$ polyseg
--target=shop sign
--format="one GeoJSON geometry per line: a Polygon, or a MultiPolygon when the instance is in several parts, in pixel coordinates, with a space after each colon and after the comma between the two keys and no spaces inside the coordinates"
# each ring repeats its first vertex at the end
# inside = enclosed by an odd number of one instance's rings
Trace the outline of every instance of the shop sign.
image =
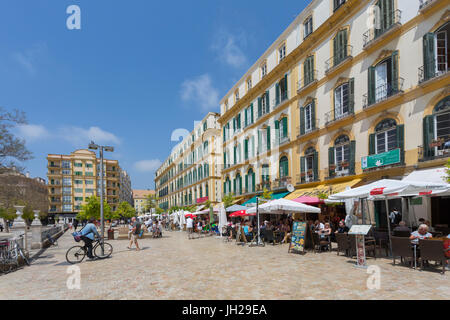
{"type": "Polygon", "coordinates": [[[401,150],[399,149],[395,149],[393,150],[379,154],[367,156],[368,157],[363,157],[361,161],[361,165],[363,170],[374,168],[400,163],[401,159],[401,150]]]}
{"type": "Polygon", "coordinates": [[[307,223],[305,222],[294,222],[293,225],[293,229],[292,236],[288,251],[289,253],[292,250],[297,253],[304,253],[305,251],[306,232],[307,228],[307,223]]]}

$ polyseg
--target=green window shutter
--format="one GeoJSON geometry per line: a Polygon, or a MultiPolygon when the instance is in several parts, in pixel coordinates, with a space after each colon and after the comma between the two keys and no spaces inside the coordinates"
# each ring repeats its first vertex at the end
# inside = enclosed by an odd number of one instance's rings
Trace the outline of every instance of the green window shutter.
{"type": "Polygon", "coordinates": [[[239,194],[242,194],[242,178],[243,177],[239,176],[239,194]]]}
{"type": "Polygon", "coordinates": [[[275,87],[276,95],[276,104],[277,106],[280,102],[280,88],[279,83],[276,83],[275,87]]]}
{"type": "Polygon", "coordinates": [[[283,130],[282,135],[285,139],[288,135],[288,124],[287,119],[288,121],[287,117],[285,117],[282,119],[283,123],[283,130]]]}
{"type": "Polygon", "coordinates": [[[227,194],[226,189],[226,182],[224,182],[223,187],[223,193],[226,194],[227,194]]]}
{"type": "Polygon", "coordinates": [[[258,98],[258,117],[261,117],[262,115],[262,101],[261,99],[263,98],[259,97],[258,98]]]}
{"type": "Polygon", "coordinates": [[[237,126],[239,130],[240,128],[241,130],[241,113],[239,113],[237,118],[238,120],[237,126]]]}
{"type": "Polygon", "coordinates": [[[392,93],[393,94],[397,93],[399,89],[398,74],[398,51],[396,51],[392,54],[391,59],[391,69],[392,93]]]}
{"type": "Polygon", "coordinates": [[[254,117],[253,106],[253,102],[250,107],[251,117],[251,122],[249,123],[253,123],[254,121],[254,117]]]}
{"type": "Polygon", "coordinates": [[[317,100],[313,99],[311,105],[311,126],[312,130],[315,130],[316,128],[315,109],[316,103],[315,105],[315,101],[317,100]]]}
{"type": "Polygon", "coordinates": [[[266,113],[269,113],[270,111],[270,104],[269,91],[266,91],[266,97],[265,95],[266,101],[266,113]]]}
{"type": "Polygon", "coordinates": [[[397,147],[400,148],[401,156],[401,163],[404,163],[405,161],[405,157],[404,138],[404,126],[402,123],[401,125],[397,125],[397,147]]]}
{"type": "Polygon", "coordinates": [[[248,158],[248,139],[245,139],[244,142],[244,156],[245,160],[248,160],[249,156],[248,158]]]}
{"type": "Polygon", "coordinates": [[[349,81],[348,85],[349,87],[349,103],[349,114],[353,114],[354,112],[354,100],[355,102],[354,95],[354,78],[351,78],[349,81]]]}
{"type": "Polygon", "coordinates": [[[339,32],[333,40],[333,66],[336,65],[337,65],[338,61],[339,43],[338,39],[339,37],[339,32]]]}
{"type": "Polygon", "coordinates": [[[223,159],[224,167],[226,167],[226,152],[224,152],[223,155],[223,159]]]}
{"type": "Polygon", "coordinates": [[[318,181],[319,180],[319,176],[318,171],[319,173],[318,160],[318,153],[316,150],[314,153],[314,181],[318,181]]]}
{"type": "Polygon", "coordinates": [[[261,154],[262,152],[262,134],[260,130],[258,130],[258,153],[261,154]]]}
{"type": "Polygon", "coordinates": [[[275,144],[279,144],[280,138],[280,129],[279,131],[280,125],[278,120],[275,120],[275,144]]]}
{"type": "Polygon", "coordinates": [[[245,189],[247,193],[249,191],[248,186],[248,175],[245,175],[245,189]]]}
{"type": "Polygon", "coordinates": [[[247,108],[244,113],[244,119],[245,123],[244,121],[244,126],[247,127],[248,125],[248,114],[247,116],[249,109],[250,108],[247,108]]]}
{"type": "Polygon", "coordinates": [[[347,30],[343,30],[342,33],[342,42],[341,46],[342,50],[342,60],[346,58],[348,56],[347,39],[347,30]]]}
{"type": "Polygon", "coordinates": [[[253,171],[252,176],[252,191],[255,192],[255,174],[253,171]]]}
{"type": "Polygon", "coordinates": [[[375,67],[371,66],[368,70],[368,105],[370,105],[374,103],[375,101],[375,67]]]}
{"type": "Polygon", "coordinates": [[[370,134],[369,137],[369,155],[374,155],[375,153],[375,134],[370,134]]]}
{"type": "Polygon", "coordinates": [[[305,133],[305,112],[304,107],[300,107],[300,135],[304,135],[305,133]]]}
{"type": "Polygon", "coordinates": [[[284,82],[285,86],[284,84],[285,91],[284,96],[281,98],[286,99],[288,98],[288,86],[287,73],[284,78],[284,82]]]}
{"type": "Polygon", "coordinates": [[[423,38],[423,42],[424,76],[424,80],[432,79],[435,75],[435,37],[434,33],[427,33],[423,38]]]}
{"type": "Polygon", "coordinates": [[[268,126],[267,129],[267,150],[270,150],[271,148],[271,139],[270,130],[270,126],[268,126]]]}
{"type": "Polygon", "coordinates": [[[233,152],[234,158],[234,164],[237,164],[237,148],[235,145],[234,150],[234,154],[233,152]]]}
{"type": "Polygon", "coordinates": [[[236,190],[236,179],[237,178],[233,179],[233,190],[235,194],[237,193],[236,190]]]}
{"type": "Polygon", "coordinates": [[[430,116],[426,116],[423,120],[423,157],[426,158],[430,158],[434,156],[434,148],[431,148],[430,145],[431,142],[434,138],[434,116],[432,115],[428,115],[430,116]]]}
{"type": "Polygon", "coordinates": [[[355,173],[355,164],[356,146],[356,141],[352,140],[351,142],[350,140],[350,161],[349,168],[350,174],[354,175],[355,173]]]}
{"type": "Polygon", "coordinates": [[[335,172],[335,169],[331,169],[333,168],[330,166],[334,165],[335,160],[335,156],[334,147],[330,147],[328,151],[329,159],[329,177],[333,177],[335,172]]]}
{"type": "Polygon", "coordinates": [[[304,183],[305,181],[305,175],[302,175],[306,173],[305,170],[305,157],[300,157],[300,165],[301,179],[301,183],[304,183]]]}
{"type": "Polygon", "coordinates": [[[233,134],[236,130],[236,118],[233,118],[233,134]]]}

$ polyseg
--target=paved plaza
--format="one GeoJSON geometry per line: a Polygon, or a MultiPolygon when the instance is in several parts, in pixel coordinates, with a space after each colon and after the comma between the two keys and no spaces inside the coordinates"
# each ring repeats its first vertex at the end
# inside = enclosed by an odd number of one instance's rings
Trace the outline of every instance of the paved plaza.
{"type": "Polygon", "coordinates": [[[379,266],[381,271],[380,289],[371,290],[367,288],[368,271],[354,267],[355,260],[336,255],[336,252],[304,255],[289,254],[287,244],[254,248],[240,246],[233,242],[227,243],[213,236],[189,241],[185,232],[165,232],[164,238],[139,240],[143,251],[127,250],[128,241],[109,241],[115,248],[111,259],[96,261],[84,261],[79,265],[81,273],[81,290],[68,290],[66,283],[69,276],[67,270],[70,265],[65,261],[65,251],[76,242],[68,232],[59,239],[59,246],[47,249],[31,266],[0,277],[0,299],[178,299],[195,300],[218,299],[393,299],[450,299],[450,273],[443,275],[435,271],[417,271],[404,266],[393,266],[390,259],[369,259],[367,264],[379,266]]]}

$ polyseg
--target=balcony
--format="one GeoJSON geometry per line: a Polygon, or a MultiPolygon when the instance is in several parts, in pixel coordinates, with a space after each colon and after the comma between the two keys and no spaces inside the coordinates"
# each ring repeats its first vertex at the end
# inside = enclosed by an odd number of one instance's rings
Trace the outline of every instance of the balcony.
{"type": "Polygon", "coordinates": [[[373,28],[366,31],[363,35],[363,49],[367,49],[369,47],[373,44],[376,43],[379,38],[390,31],[394,30],[401,25],[401,18],[402,12],[398,9],[391,12],[393,19],[392,23],[389,27],[383,28],[382,27],[378,28],[373,28]]]}
{"type": "Polygon", "coordinates": [[[326,168],[325,167],[325,172],[328,176],[324,178],[327,180],[339,177],[347,176],[350,175],[350,163],[348,162],[343,162],[345,161],[341,162],[336,165],[331,165],[330,167],[326,168]]]}
{"type": "Polygon", "coordinates": [[[283,177],[279,179],[275,179],[273,186],[273,189],[286,189],[288,185],[292,183],[292,178],[290,177],[283,177]]]}
{"type": "Polygon", "coordinates": [[[450,157],[450,140],[444,141],[444,139],[440,139],[436,140],[433,140],[429,145],[427,152],[425,152],[424,147],[423,145],[418,147],[418,156],[419,162],[423,162],[428,161],[439,159],[445,159],[450,157]]]}
{"type": "Polygon", "coordinates": [[[49,163],[48,168],[61,168],[60,164],[50,164],[49,163]]]}
{"type": "Polygon", "coordinates": [[[374,97],[369,100],[369,95],[364,93],[363,97],[363,110],[373,105],[386,100],[391,97],[399,93],[403,92],[404,79],[400,78],[396,81],[391,82],[393,83],[388,83],[375,88],[374,97]]]}
{"type": "Polygon", "coordinates": [[[333,111],[327,112],[325,115],[325,126],[327,126],[333,123],[334,122],[341,120],[354,115],[354,112],[349,110],[340,114],[336,114],[334,110],[333,111]]]}
{"type": "Polygon", "coordinates": [[[319,128],[319,119],[315,119],[314,121],[313,119],[314,125],[313,127],[312,124],[309,128],[305,128],[305,131],[302,135],[301,128],[302,127],[297,127],[297,139],[301,138],[301,137],[318,130],[319,128]]]}
{"type": "Polygon", "coordinates": [[[349,45],[345,45],[341,50],[338,50],[337,55],[332,57],[325,62],[325,73],[327,74],[331,72],[331,71],[335,69],[344,62],[353,58],[352,56],[353,46],[349,45]]]}
{"type": "Polygon", "coordinates": [[[256,185],[256,192],[263,192],[265,188],[266,189],[269,191],[272,189],[271,186],[272,182],[268,181],[266,181],[262,183],[256,185]]]}
{"type": "Polygon", "coordinates": [[[428,8],[433,4],[439,2],[436,0],[418,0],[420,1],[419,10],[420,11],[424,10],[424,9],[428,8]]]}
{"type": "Polygon", "coordinates": [[[318,80],[318,71],[316,70],[314,70],[311,74],[310,76],[302,78],[298,83],[298,88],[297,92],[299,92],[303,90],[308,87],[314,83],[316,83],[318,80]]]}
{"type": "Polygon", "coordinates": [[[432,59],[423,66],[421,66],[418,70],[419,85],[427,81],[445,74],[450,70],[444,65],[440,67],[440,68],[436,66],[436,60],[432,59]],[[439,68],[440,70],[437,69],[439,68]]]}
{"type": "Polygon", "coordinates": [[[315,177],[314,174],[313,170],[309,170],[306,172],[302,172],[301,174],[297,174],[296,176],[297,180],[297,184],[302,184],[314,182],[318,181],[318,177],[315,177]]]}
{"type": "Polygon", "coordinates": [[[287,136],[284,137],[280,136],[279,138],[279,142],[278,140],[279,146],[280,146],[286,143],[290,142],[290,134],[288,131],[287,136]]]}
{"type": "Polygon", "coordinates": [[[50,202],[53,203],[61,203],[61,200],[59,199],[51,199],[50,202]]]}
{"type": "Polygon", "coordinates": [[[277,108],[278,106],[282,104],[286,101],[287,101],[289,96],[289,92],[287,91],[285,91],[280,93],[280,96],[278,100],[277,99],[273,99],[272,102],[273,109],[277,108]]]}

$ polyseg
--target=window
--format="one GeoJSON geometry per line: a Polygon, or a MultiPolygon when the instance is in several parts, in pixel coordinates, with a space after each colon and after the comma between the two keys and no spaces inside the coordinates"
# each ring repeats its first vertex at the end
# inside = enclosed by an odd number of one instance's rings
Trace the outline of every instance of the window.
{"type": "Polygon", "coordinates": [[[344,84],[340,86],[335,89],[334,98],[335,104],[334,111],[334,115],[335,119],[337,119],[341,118],[347,114],[349,110],[349,88],[348,83],[344,83],[344,84]]]}
{"type": "Polygon", "coordinates": [[[249,91],[252,87],[252,80],[253,79],[249,78],[247,80],[247,90],[249,91]]]}
{"type": "Polygon", "coordinates": [[[318,154],[313,147],[309,147],[305,152],[305,155],[300,159],[301,173],[301,183],[306,183],[316,181],[318,178],[318,154]]]}
{"type": "Polygon", "coordinates": [[[312,20],[312,16],[305,21],[304,26],[304,38],[305,38],[311,34],[313,30],[312,20]]]}
{"type": "Polygon", "coordinates": [[[75,162],[74,167],[82,167],[82,163],[76,163],[75,162]]]}
{"type": "Polygon", "coordinates": [[[85,180],[85,184],[88,185],[93,185],[94,183],[94,181],[92,180],[85,180]]]}
{"type": "Polygon", "coordinates": [[[382,61],[375,66],[369,67],[369,79],[368,83],[369,87],[369,102],[368,100],[369,105],[382,101],[396,93],[401,89],[401,82],[399,82],[398,73],[398,52],[394,52],[390,57],[382,61]]]}
{"type": "Polygon", "coordinates": [[[74,197],[75,201],[83,201],[83,197],[75,197],[75,199],[74,197]]]}
{"type": "Polygon", "coordinates": [[[339,137],[335,140],[335,156],[336,172],[348,173],[348,167],[350,159],[350,141],[348,137],[349,136],[344,135],[339,137]]]}
{"type": "Polygon", "coordinates": [[[315,79],[314,64],[314,56],[312,55],[305,59],[304,66],[304,77],[303,86],[305,87],[317,79],[315,79]]]}
{"type": "Polygon", "coordinates": [[[93,168],[93,164],[91,163],[86,163],[86,168],[93,168]]]}
{"type": "Polygon", "coordinates": [[[71,162],[69,161],[62,161],[62,168],[69,169],[71,168],[71,162]]]}
{"type": "Polygon", "coordinates": [[[262,96],[258,98],[258,118],[270,112],[269,96],[269,92],[267,90],[262,96]]]}
{"type": "Polygon", "coordinates": [[[305,128],[305,132],[310,132],[312,129],[312,104],[308,104],[304,109],[304,114],[305,128]]]}
{"type": "Polygon", "coordinates": [[[277,105],[284,101],[288,98],[287,83],[287,75],[285,75],[285,77],[277,83],[276,84],[275,88],[276,92],[276,105],[277,105]]]}
{"type": "Polygon", "coordinates": [[[396,123],[394,119],[388,119],[383,121],[376,126],[375,133],[375,141],[376,139],[375,148],[375,153],[378,154],[386,152],[393,150],[397,148],[397,136],[396,123]]]}
{"type": "Polygon", "coordinates": [[[280,179],[286,178],[289,174],[288,165],[288,158],[285,156],[283,156],[280,160],[279,167],[279,171],[280,179]]]}
{"type": "Polygon", "coordinates": [[[238,89],[235,93],[235,102],[238,102],[239,100],[239,91],[238,89]]]}
{"type": "Polygon", "coordinates": [[[346,59],[348,55],[347,36],[347,30],[345,29],[340,31],[339,31],[336,36],[333,40],[333,54],[334,52],[333,61],[333,66],[335,66],[339,64],[344,60],[346,59]]]}
{"type": "Polygon", "coordinates": [[[262,187],[265,188],[269,189],[270,187],[270,179],[269,170],[269,166],[268,164],[264,164],[262,167],[262,187]]]}
{"type": "Polygon", "coordinates": [[[422,82],[447,72],[450,68],[450,21],[433,33],[429,33],[424,36],[423,41],[424,65],[421,76],[423,77],[422,82]]]}
{"type": "Polygon", "coordinates": [[[267,73],[267,65],[265,62],[261,67],[261,78],[265,77],[267,73]]]}
{"type": "Polygon", "coordinates": [[[335,11],[344,4],[346,0],[334,0],[334,11],[335,11]]]}
{"type": "Polygon", "coordinates": [[[244,114],[245,121],[244,123],[245,127],[250,126],[248,125],[253,124],[254,121],[253,116],[253,104],[252,104],[247,108],[245,109],[244,114]]]}
{"type": "Polygon", "coordinates": [[[207,122],[206,120],[203,124],[203,131],[206,131],[207,129],[207,122]]]}
{"type": "Polygon", "coordinates": [[[426,116],[424,119],[424,158],[432,158],[436,156],[448,156],[450,152],[450,96],[448,96],[441,100],[435,107],[432,115],[426,116]]]}
{"type": "Polygon", "coordinates": [[[286,54],[286,47],[284,43],[279,49],[279,60],[280,62],[285,58],[286,54]]]}
{"type": "Polygon", "coordinates": [[[75,172],[75,176],[82,176],[82,172],[75,172]]]}
{"type": "Polygon", "coordinates": [[[71,186],[72,184],[72,182],[71,178],[63,178],[63,185],[66,186],[71,186]]]}
{"type": "Polygon", "coordinates": [[[246,177],[246,191],[247,193],[251,193],[255,192],[255,174],[253,170],[254,169],[250,169],[247,174],[246,177]]]}
{"type": "Polygon", "coordinates": [[[74,191],[76,193],[83,193],[83,189],[81,188],[75,188],[74,191]]]}
{"type": "Polygon", "coordinates": [[[65,175],[71,175],[71,170],[62,170],[62,174],[65,175]]]}

